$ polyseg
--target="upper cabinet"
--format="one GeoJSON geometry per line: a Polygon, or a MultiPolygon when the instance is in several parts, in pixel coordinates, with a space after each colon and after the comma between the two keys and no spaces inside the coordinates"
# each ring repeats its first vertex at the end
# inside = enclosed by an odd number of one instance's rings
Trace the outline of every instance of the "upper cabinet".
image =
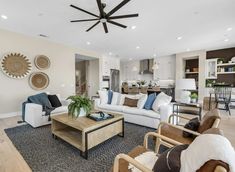
{"type": "Polygon", "coordinates": [[[206,60],[205,73],[205,78],[208,79],[217,79],[217,58],[213,59],[208,59],[206,60]]]}

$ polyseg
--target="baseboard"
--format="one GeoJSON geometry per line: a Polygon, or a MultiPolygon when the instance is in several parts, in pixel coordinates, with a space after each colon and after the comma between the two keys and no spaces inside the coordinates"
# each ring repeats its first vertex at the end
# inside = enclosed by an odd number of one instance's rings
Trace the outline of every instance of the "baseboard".
{"type": "Polygon", "coordinates": [[[19,116],[21,115],[21,113],[19,110],[18,112],[14,112],[8,113],[0,114],[0,119],[12,117],[19,116]]]}

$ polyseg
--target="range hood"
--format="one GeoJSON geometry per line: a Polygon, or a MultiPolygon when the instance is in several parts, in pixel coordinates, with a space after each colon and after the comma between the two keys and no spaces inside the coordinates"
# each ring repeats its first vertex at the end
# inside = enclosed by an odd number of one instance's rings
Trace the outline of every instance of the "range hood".
{"type": "Polygon", "coordinates": [[[139,73],[142,74],[153,74],[153,69],[152,68],[154,63],[154,59],[143,59],[145,60],[140,60],[140,69],[139,73]]]}

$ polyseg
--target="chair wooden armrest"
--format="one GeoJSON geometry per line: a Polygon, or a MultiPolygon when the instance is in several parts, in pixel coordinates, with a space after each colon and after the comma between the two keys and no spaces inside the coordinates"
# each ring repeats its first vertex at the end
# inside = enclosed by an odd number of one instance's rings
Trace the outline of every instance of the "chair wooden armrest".
{"type": "Polygon", "coordinates": [[[218,128],[221,120],[220,118],[217,118],[214,122],[211,128],[218,128]]]}
{"type": "Polygon", "coordinates": [[[169,123],[171,123],[171,120],[172,122],[174,117],[179,118],[181,118],[185,120],[189,120],[187,121],[191,120],[191,118],[180,115],[174,114],[170,115],[170,116],[168,120],[169,123]]]}
{"type": "Polygon", "coordinates": [[[187,129],[181,126],[174,125],[169,123],[163,122],[162,121],[159,125],[158,130],[157,130],[160,135],[161,133],[161,129],[162,125],[165,125],[163,124],[170,126],[174,128],[179,129],[183,131],[185,131],[196,136],[202,135],[200,133],[187,129]]]}
{"type": "Polygon", "coordinates": [[[144,146],[147,150],[148,148],[148,140],[149,136],[152,136],[163,140],[166,141],[171,144],[175,145],[179,145],[183,144],[179,142],[164,136],[159,134],[159,133],[152,132],[148,132],[145,136],[144,141],[144,146]]]}
{"type": "Polygon", "coordinates": [[[140,163],[131,157],[125,154],[120,154],[116,156],[114,161],[114,165],[113,172],[119,172],[119,160],[122,159],[123,159],[131,164],[143,172],[152,172],[152,170],[147,168],[147,167],[144,166],[140,163]]]}

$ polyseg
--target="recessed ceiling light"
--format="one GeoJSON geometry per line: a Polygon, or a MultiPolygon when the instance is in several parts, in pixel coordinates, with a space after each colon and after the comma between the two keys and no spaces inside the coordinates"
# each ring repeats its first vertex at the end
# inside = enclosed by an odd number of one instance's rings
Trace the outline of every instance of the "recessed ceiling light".
{"type": "Polygon", "coordinates": [[[85,43],[88,45],[92,44],[88,41],[85,43]]]}
{"type": "Polygon", "coordinates": [[[1,18],[5,20],[9,18],[5,15],[1,15],[1,18]]]}
{"type": "Polygon", "coordinates": [[[112,52],[109,52],[110,57],[112,54],[112,52]]]}
{"type": "Polygon", "coordinates": [[[181,40],[182,39],[181,35],[180,37],[177,37],[177,40],[181,40]]]}
{"type": "Polygon", "coordinates": [[[140,49],[139,45],[138,47],[137,45],[136,49],[140,49]]]}
{"type": "Polygon", "coordinates": [[[186,51],[188,51],[189,53],[190,49],[188,47],[186,51]]]}
{"type": "Polygon", "coordinates": [[[223,40],[226,42],[227,42],[230,40],[228,39],[223,40]]]}
{"type": "Polygon", "coordinates": [[[226,29],[228,30],[226,31],[231,31],[233,29],[230,27],[226,29]]]}
{"type": "Polygon", "coordinates": [[[129,57],[129,61],[132,61],[134,59],[130,58],[129,57]]]}
{"type": "Polygon", "coordinates": [[[158,55],[154,54],[153,53],[153,57],[156,57],[158,55]]]}
{"type": "Polygon", "coordinates": [[[132,30],[136,29],[136,26],[132,26],[131,28],[132,30]]]}

